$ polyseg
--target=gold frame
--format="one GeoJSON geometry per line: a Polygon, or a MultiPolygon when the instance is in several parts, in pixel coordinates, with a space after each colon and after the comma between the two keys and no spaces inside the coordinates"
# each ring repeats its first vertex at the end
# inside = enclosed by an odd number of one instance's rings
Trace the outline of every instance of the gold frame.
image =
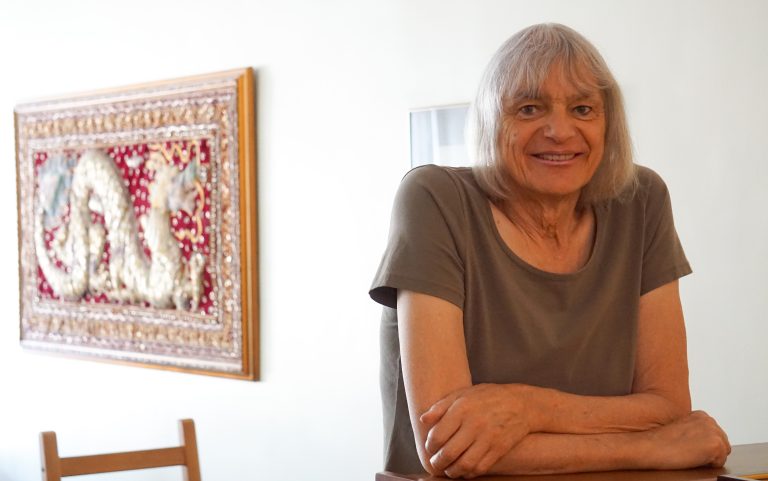
{"type": "MultiPolygon", "coordinates": [[[[20,342],[24,348],[77,357],[170,370],[250,380],[259,378],[259,323],[257,171],[256,167],[254,73],[250,67],[228,71],[41,100],[18,105],[15,110],[19,263],[20,342]],[[203,181],[194,178],[201,193],[195,199],[195,206],[211,205],[205,215],[210,220],[203,232],[198,228],[195,239],[204,239],[204,247],[212,246],[202,266],[208,276],[203,300],[213,303],[209,311],[153,306],[148,300],[102,297],[102,301],[70,298],[45,293],[41,287],[47,284],[35,246],[35,234],[46,230],[35,231],[36,215],[43,211],[39,174],[47,156],[70,152],[73,159],[79,159],[88,148],[106,153],[119,147],[161,145],[167,164],[172,166],[184,148],[191,160],[196,145],[196,166],[200,164],[202,142],[210,148],[203,181]],[[200,181],[213,193],[204,197],[200,181]]],[[[125,287],[120,281],[110,283],[112,294],[125,287]]],[[[73,269],[55,258],[58,268],[67,273],[73,269]]],[[[150,162],[139,159],[141,169],[150,162]]],[[[105,249],[103,262],[111,262],[105,249]]],[[[177,164],[179,172],[188,164],[177,164]]],[[[71,206],[66,204],[67,220],[71,206]]],[[[134,228],[139,239],[144,235],[134,228]]]]}

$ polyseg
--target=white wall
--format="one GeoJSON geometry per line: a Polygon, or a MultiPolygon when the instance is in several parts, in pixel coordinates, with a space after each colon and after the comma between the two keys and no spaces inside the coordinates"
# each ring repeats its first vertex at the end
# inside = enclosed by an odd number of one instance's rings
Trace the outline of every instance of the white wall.
{"type": "MultiPolygon", "coordinates": [[[[99,449],[133,449],[176,442],[176,419],[189,416],[197,421],[203,478],[210,481],[262,479],[370,479],[380,466],[381,434],[377,371],[379,308],[367,298],[367,289],[385,242],[392,194],[408,165],[408,108],[469,101],[484,64],[500,42],[523,26],[543,21],[566,22],[595,41],[624,87],[639,161],[660,171],[671,188],[679,232],[696,273],[682,282],[689,333],[692,389],[695,404],[717,416],[735,443],[768,441],[767,381],[768,272],[768,134],[768,28],[768,2],[758,0],[686,1],[337,0],[184,1],[76,2],[6,0],[0,8],[0,157],[5,159],[0,177],[0,210],[6,233],[0,240],[2,251],[0,346],[0,481],[39,480],[37,432],[52,429],[59,432],[61,453],[67,456],[99,449]],[[258,137],[262,307],[262,382],[251,383],[38,355],[18,348],[18,294],[13,122],[14,104],[44,96],[195,74],[250,65],[258,70],[258,137]]],[[[177,471],[162,472],[145,480],[177,479],[177,471]]]]}

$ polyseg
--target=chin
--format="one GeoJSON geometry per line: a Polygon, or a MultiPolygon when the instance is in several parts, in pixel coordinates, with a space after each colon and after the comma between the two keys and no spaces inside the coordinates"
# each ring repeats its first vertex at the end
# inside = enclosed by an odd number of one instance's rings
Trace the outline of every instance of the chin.
{"type": "Polygon", "coordinates": [[[535,183],[527,188],[528,190],[536,195],[547,197],[568,197],[580,195],[582,189],[587,183],[574,182],[560,183],[542,182],[540,183],[535,183]]]}

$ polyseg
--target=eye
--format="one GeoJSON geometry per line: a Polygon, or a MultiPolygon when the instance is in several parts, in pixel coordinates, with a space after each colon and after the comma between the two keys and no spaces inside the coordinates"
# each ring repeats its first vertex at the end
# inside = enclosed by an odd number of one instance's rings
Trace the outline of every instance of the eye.
{"type": "Polygon", "coordinates": [[[578,106],[577,106],[573,109],[576,114],[580,116],[584,117],[588,116],[593,113],[593,109],[591,106],[585,105],[580,105],[578,106]]]}
{"type": "Polygon", "coordinates": [[[539,113],[540,109],[538,105],[532,104],[524,104],[518,108],[517,112],[518,116],[525,118],[528,117],[532,117],[539,113]]]}

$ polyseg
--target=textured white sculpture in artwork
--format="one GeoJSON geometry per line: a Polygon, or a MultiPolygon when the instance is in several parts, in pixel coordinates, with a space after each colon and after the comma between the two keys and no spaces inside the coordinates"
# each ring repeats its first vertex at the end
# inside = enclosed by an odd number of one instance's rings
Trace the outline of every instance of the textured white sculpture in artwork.
{"type": "Polygon", "coordinates": [[[197,310],[202,296],[202,271],[205,264],[205,257],[197,252],[192,254],[188,263],[183,263],[178,243],[170,228],[170,212],[181,209],[192,213],[195,199],[196,162],[192,162],[182,171],[172,163],[153,161],[154,178],[148,189],[150,208],[140,220],[146,245],[151,254],[151,260],[144,252],[130,195],[114,161],[102,151],[90,150],[83,153],[72,170],[73,160],[60,157],[51,159],[40,169],[34,238],[38,264],[53,291],[65,300],[76,301],[89,292],[94,295],[105,293],[109,299],[134,303],[145,301],[154,307],[197,310]],[[50,248],[65,267],[59,267],[46,248],[45,228],[51,224],[51,218],[59,217],[68,200],[70,221],[58,227],[50,248]],[[109,262],[107,267],[102,263],[105,241],[109,241],[109,262]],[[103,215],[104,225],[91,221],[91,210],[103,215]]]}

